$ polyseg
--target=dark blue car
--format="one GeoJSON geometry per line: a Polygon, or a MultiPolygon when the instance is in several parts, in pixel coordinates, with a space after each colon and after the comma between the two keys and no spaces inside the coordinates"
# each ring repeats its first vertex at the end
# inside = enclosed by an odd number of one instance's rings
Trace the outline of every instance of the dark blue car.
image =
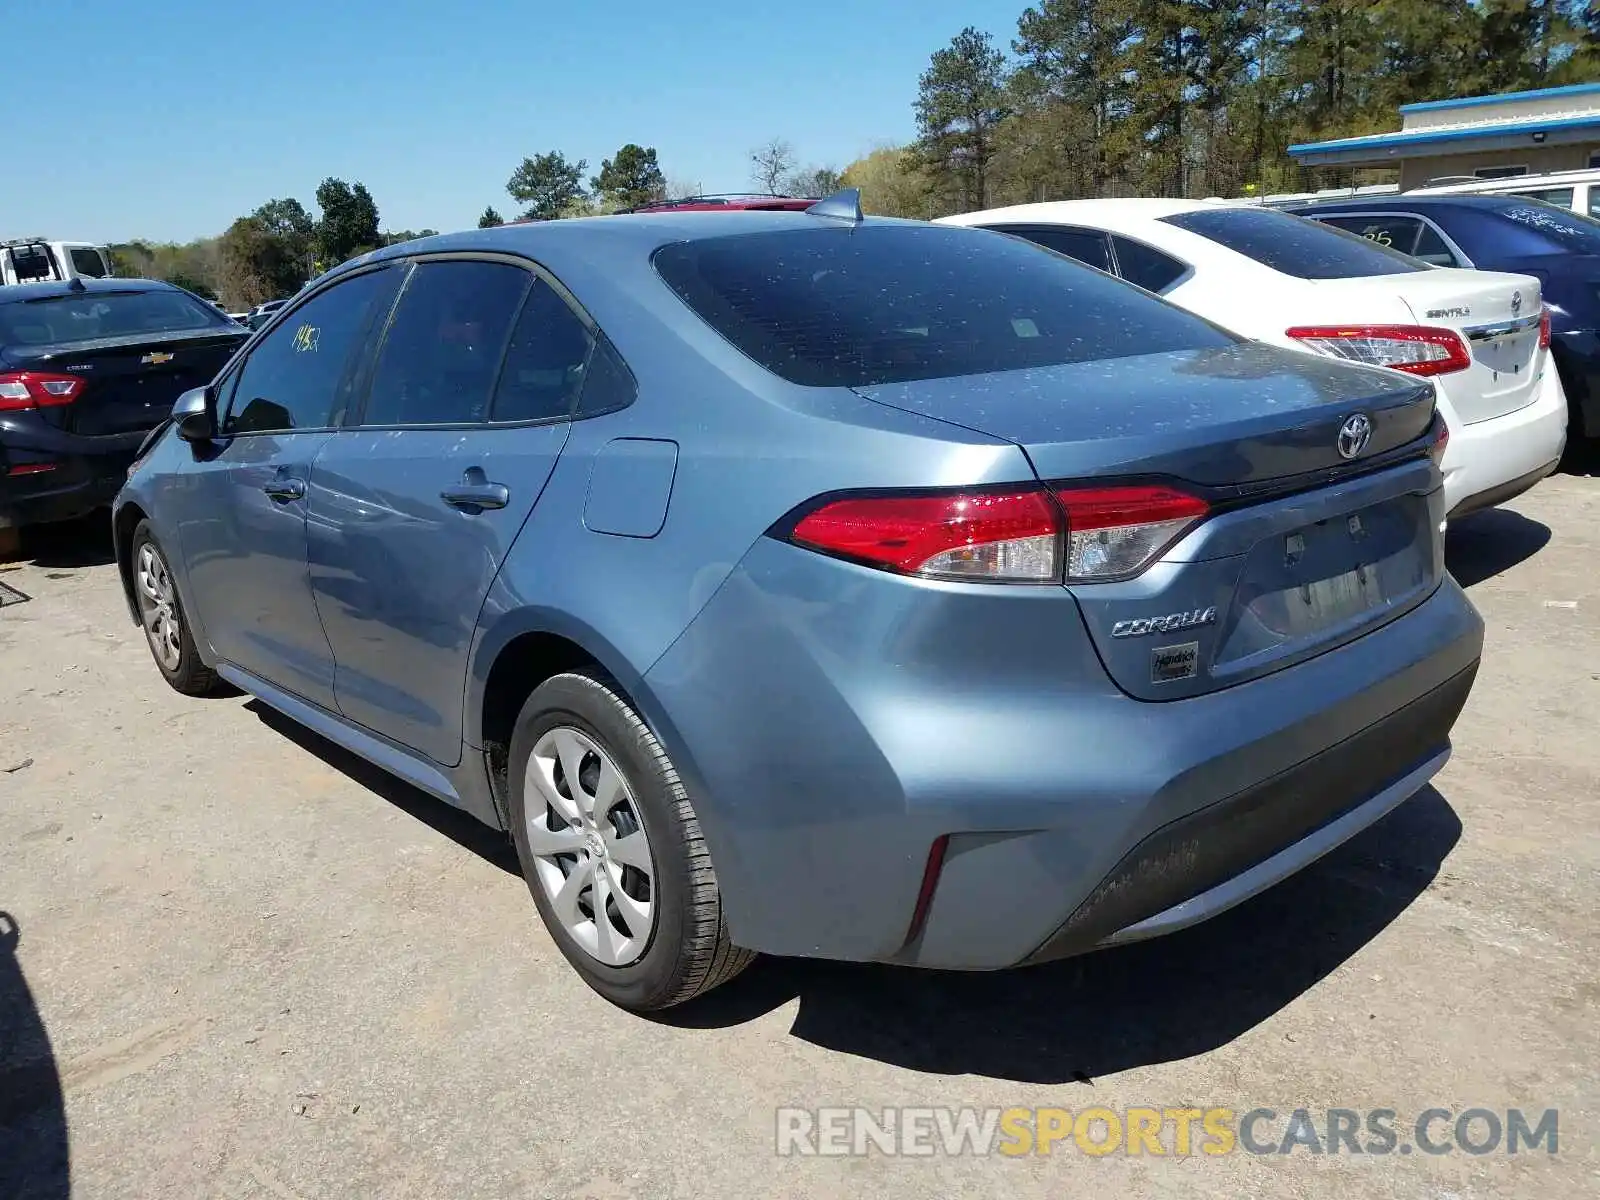
{"type": "Polygon", "coordinates": [[[1538,277],[1552,316],[1552,349],[1570,406],[1568,441],[1600,437],[1600,263],[1600,221],[1536,200],[1521,196],[1404,195],[1354,199],[1295,206],[1290,211],[1328,223],[1437,265],[1522,273],[1538,277]]]}

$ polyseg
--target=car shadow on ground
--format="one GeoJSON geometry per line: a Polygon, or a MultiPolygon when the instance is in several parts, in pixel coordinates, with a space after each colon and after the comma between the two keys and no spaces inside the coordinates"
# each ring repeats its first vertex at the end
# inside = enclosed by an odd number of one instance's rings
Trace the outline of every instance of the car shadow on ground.
{"type": "MultiPolygon", "coordinates": [[[[657,1017],[679,1028],[718,1029],[747,1022],[799,998],[791,1034],[815,1045],[916,1071],[947,1075],[969,1074],[1033,1083],[1088,1082],[1132,1068],[1188,1058],[1222,1047],[1290,1004],[1375,938],[1425,890],[1460,836],[1461,824],[1445,798],[1429,787],[1331,855],[1255,899],[1202,925],[1161,939],[1042,966],[993,973],[963,974],[801,960],[760,959],[744,976],[690,1004],[657,1017]]],[[[1358,1034],[1370,1015],[1355,1010],[1346,1015],[1346,1033],[1358,1034]]]]}
{"type": "MultiPolygon", "coordinates": [[[[1264,894],[1198,927],[1153,941],[1032,968],[970,974],[796,959],[761,958],[738,979],[687,1005],[654,1016],[656,1020],[684,1029],[716,1030],[752,1021],[798,998],[791,1035],[830,1049],[922,1072],[980,1075],[1034,1083],[1087,1082],[1135,1067],[1187,1058],[1219,1048],[1283,1009],[1375,938],[1426,889],[1461,836],[1461,823],[1446,800],[1430,786],[1339,849],[1264,894]]],[[[244,706],[274,731],[508,874],[520,875],[514,849],[506,835],[387,773],[254,699],[244,706]]]]}
{"type": "Polygon", "coordinates": [[[521,874],[513,843],[503,832],[492,829],[467,813],[414,787],[278,712],[258,699],[252,699],[244,706],[271,729],[356,782],[488,862],[520,878],[521,874]]]}
{"type": "Polygon", "coordinates": [[[1552,539],[1549,527],[1507,508],[1493,508],[1474,513],[1449,524],[1446,541],[1446,564],[1452,575],[1463,587],[1470,588],[1510,569],[1538,553],[1552,539]]]}
{"type": "Polygon", "coordinates": [[[46,1030],[16,956],[21,932],[12,915],[0,910],[0,1196],[47,1200],[70,1196],[69,1144],[62,1083],[46,1030]]]}
{"type": "Polygon", "coordinates": [[[110,564],[115,561],[110,516],[107,509],[73,521],[26,527],[21,532],[21,560],[45,569],[73,569],[110,564]]]}

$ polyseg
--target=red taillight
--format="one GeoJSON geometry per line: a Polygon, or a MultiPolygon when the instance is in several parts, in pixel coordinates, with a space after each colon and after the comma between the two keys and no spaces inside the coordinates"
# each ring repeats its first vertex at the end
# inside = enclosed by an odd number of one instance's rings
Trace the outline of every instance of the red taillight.
{"type": "Polygon", "coordinates": [[[1550,306],[1546,305],[1542,307],[1539,330],[1539,348],[1549,348],[1551,344],[1552,323],[1550,306]]]}
{"type": "Polygon", "coordinates": [[[931,493],[852,497],[825,503],[796,523],[791,538],[802,545],[904,573],[936,578],[988,580],[1006,582],[1051,582],[1059,577],[1060,516],[1045,490],[1034,487],[1002,492],[931,493]]]}
{"type": "Polygon", "coordinates": [[[1204,500],[1165,486],[1130,486],[1126,487],[1061,489],[1056,494],[1067,515],[1068,542],[1065,575],[1070,580],[1101,580],[1126,577],[1142,570],[1210,511],[1204,500]]]}
{"type": "Polygon", "coordinates": [[[8,467],[7,474],[14,477],[41,474],[55,470],[58,465],[54,463],[25,463],[8,467]]]}
{"type": "Polygon", "coordinates": [[[71,404],[82,389],[84,381],[76,376],[25,371],[0,373],[0,411],[9,411],[71,404]]]}
{"type": "Polygon", "coordinates": [[[1436,425],[1434,440],[1428,451],[1429,456],[1437,463],[1442,464],[1443,460],[1450,438],[1449,428],[1442,415],[1437,415],[1435,419],[1436,425]]]}
{"type": "Polygon", "coordinates": [[[789,539],[805,547],[906,574],[951,580],[1022,583],[1089,582],[1126,578],[1143,570],[1209,511],[1204,500],[1164,485],[1058,489],[1053,494],[1037,487],[1001,491],[899,494],[847,497],[824,502],[795,524],[789,539]]]}
{"type": "Polygon", "coordinates": [[[1472,359],[1468,347],[1459,334],[1449,329],[1421,326],[1389,325],[1352,325],[1344,326],[1293,327],[1287,330],[1287,336],[1333,357],[1370,365],[1387,367],[1420,376],[1437,376],[1470,368],[1472,359]]]}

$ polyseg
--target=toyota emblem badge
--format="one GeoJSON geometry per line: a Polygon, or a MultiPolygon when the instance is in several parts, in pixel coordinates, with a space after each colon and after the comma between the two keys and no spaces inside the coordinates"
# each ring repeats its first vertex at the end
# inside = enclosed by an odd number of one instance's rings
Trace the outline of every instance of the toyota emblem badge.
{"type": "Polygon", "coordinates": [[[1354,413],[1344,421],[1339,430],[1336,443],[1339,454],[1346,460],[1357,458],[1363,451],[1369,442],[1372,430],[1371,420],[1365,413],[1354,413]]]}

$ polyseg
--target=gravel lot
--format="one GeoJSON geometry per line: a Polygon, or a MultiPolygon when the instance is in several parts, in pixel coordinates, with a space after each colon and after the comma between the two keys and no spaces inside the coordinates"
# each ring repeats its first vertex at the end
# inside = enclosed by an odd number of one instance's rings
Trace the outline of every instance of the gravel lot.
{"type": "Polygon", "coordinates": [[[67,1195],[102,1197],[295,1197],[1044,1196],[1561,1197],[1599,1194],[1600,731],[1600,473],[1558,475],[1509,507],[1461,522],[1450,534],[1450,562],[1490,626],[1483,670],[1457,732],[1455,758],[1431,788],[1318,866],[1207,926],[1158,942],[1024,972],[962,977],[772,960],[701,1003],[652,1023],[609,1008],[577,981],[540,927],[506,841],[243,699],[188,701],[159,681],[93,530],[36,535],[0,580],[32,598],[0,609],[0,912],[0,1055],[0,1195],[67,1195]],[[1403,1123],[1426,1108],[1561,1109],[1559,1154],[1089,1156],[1065,1144],[1049,1157],[778,1158],[773,1147],[778,1105],[953,1106],[1395,1108],[1403,1123]]]}

